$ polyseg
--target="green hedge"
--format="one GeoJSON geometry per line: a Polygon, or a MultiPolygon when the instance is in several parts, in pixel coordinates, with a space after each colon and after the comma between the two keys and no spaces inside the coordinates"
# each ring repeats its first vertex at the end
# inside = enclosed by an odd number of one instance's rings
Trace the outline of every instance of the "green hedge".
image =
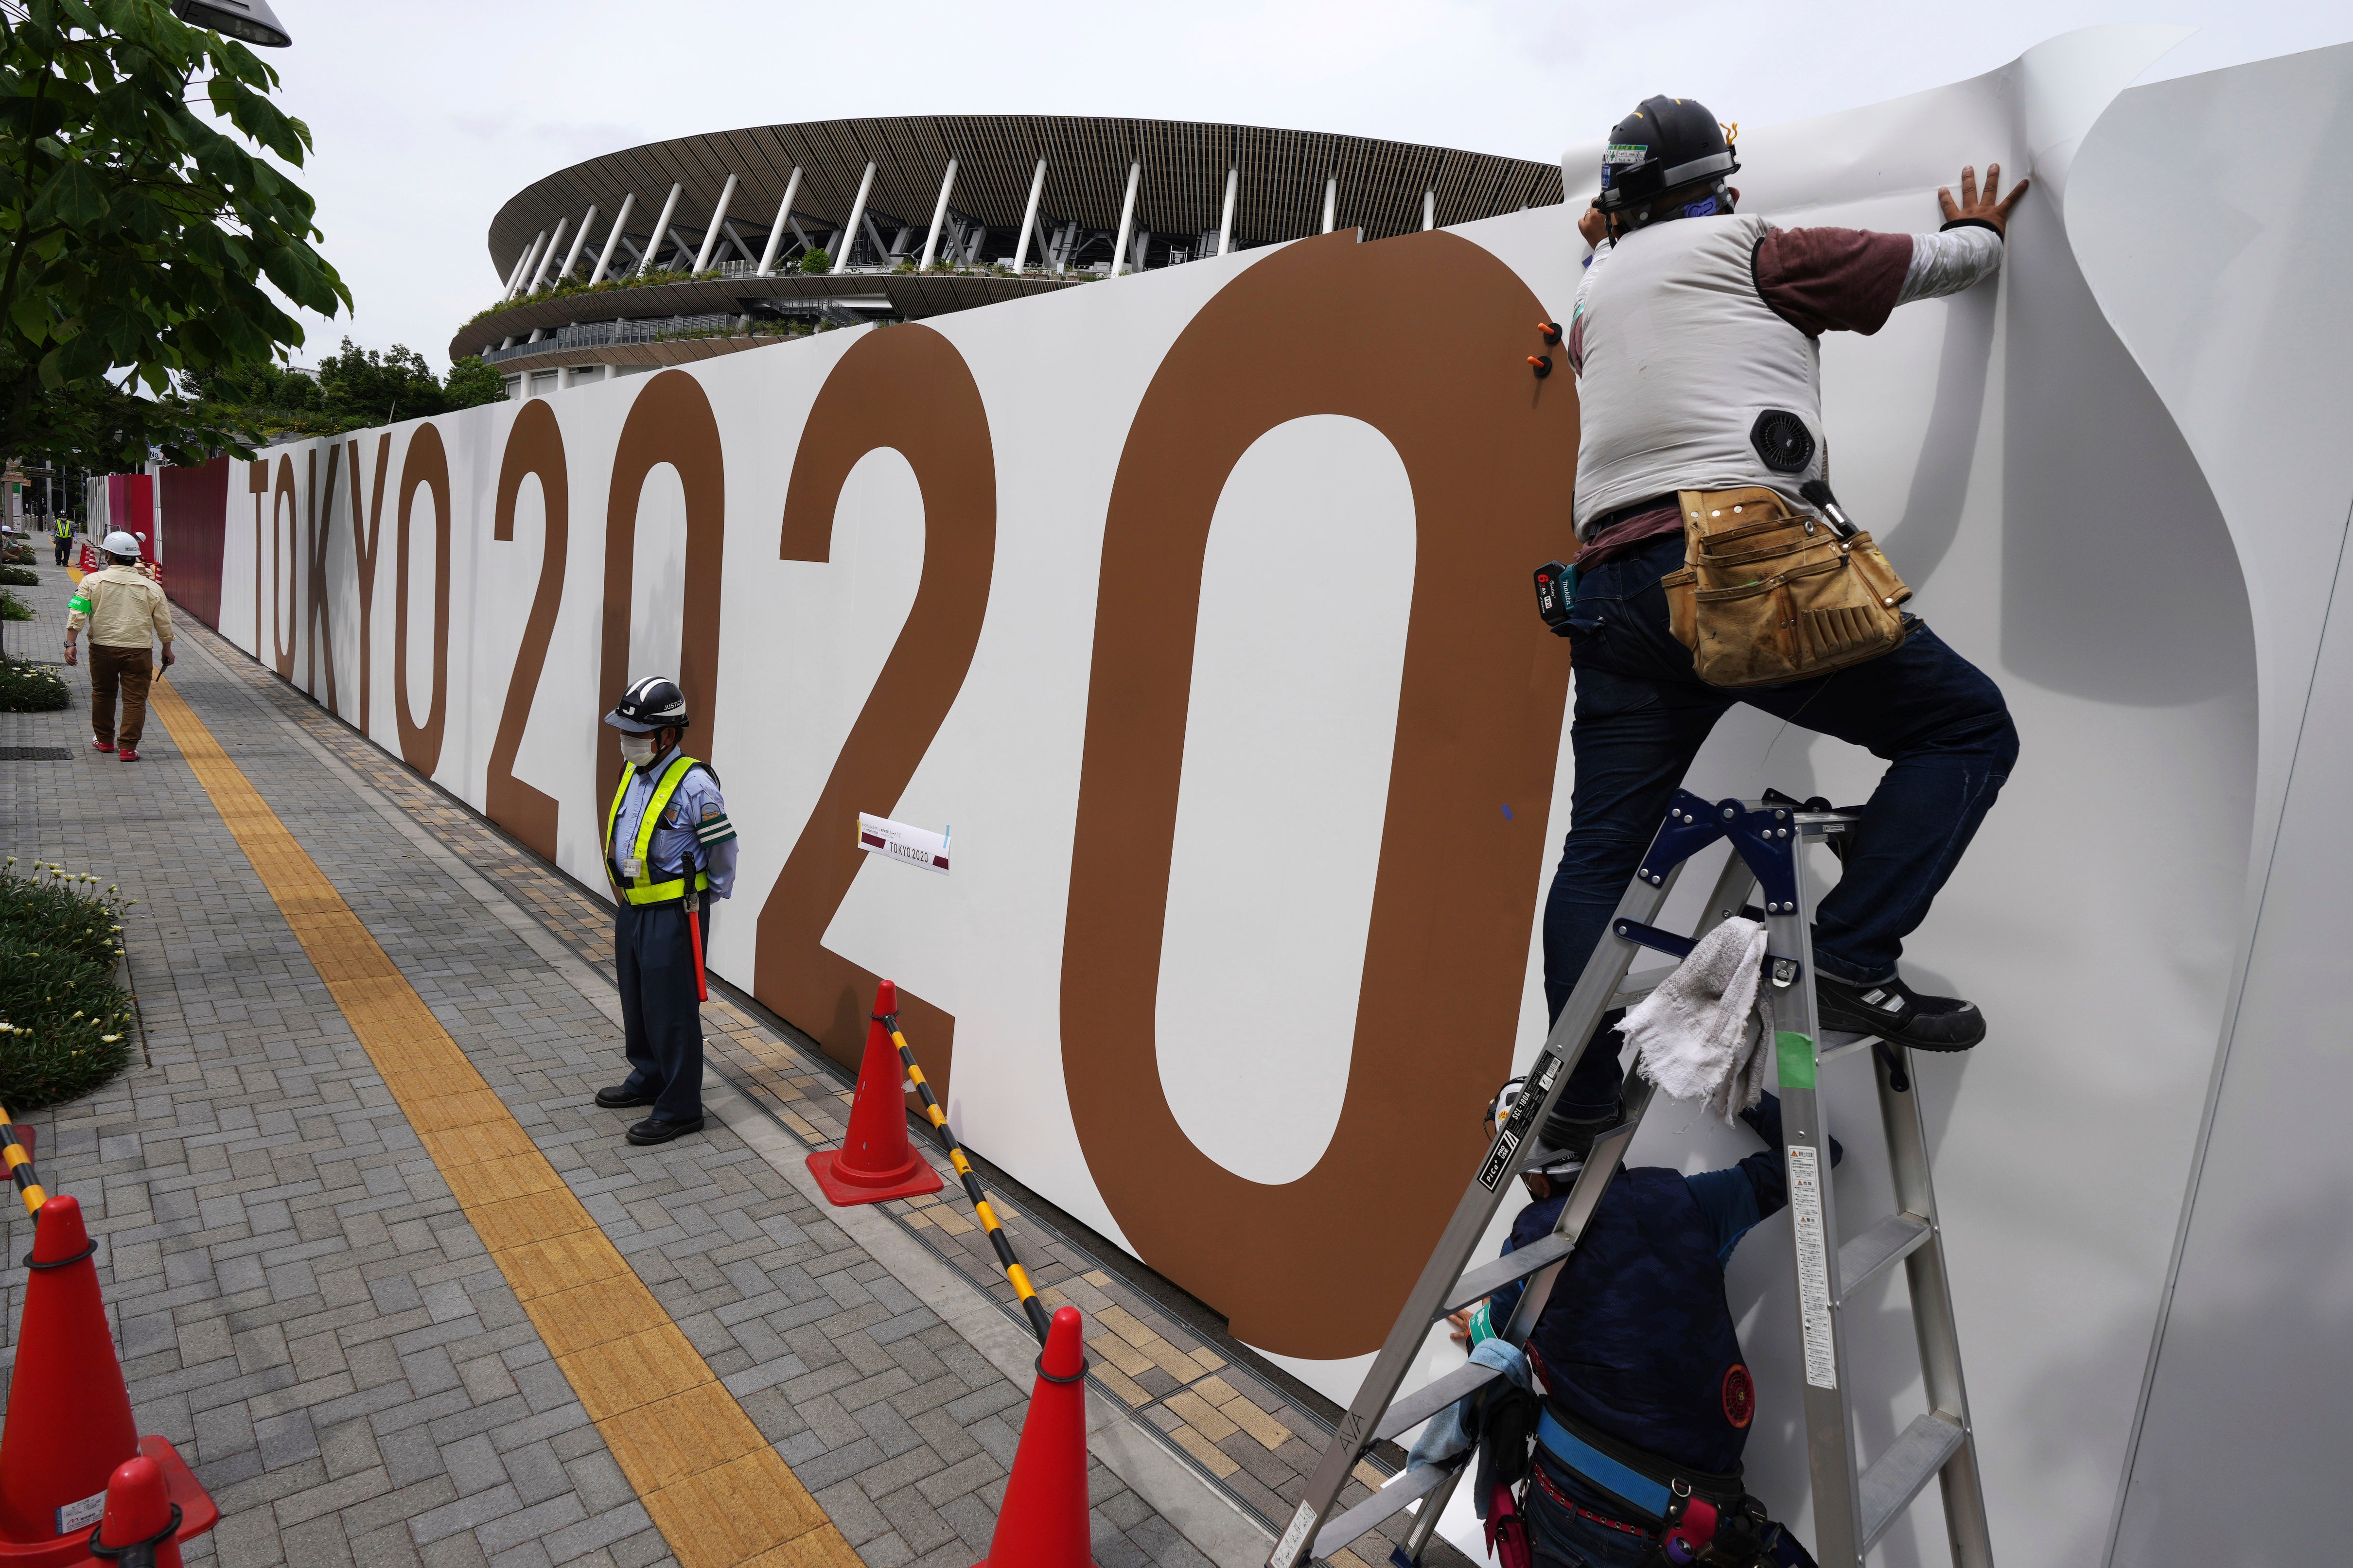
{"type": "Polygon", "coordinates": [[[0,584],[17,586],[39,586],[41,580],[37,573],[26,567],[10,565],[0,567],[0,584]]]}
{"type": "Polygon", "coordinates": [[[36,865],[28,877],[16,873],[16,858],[9,856],[0,870],[0,1102],[12,1117],[87,1094],[121,1072],[129,1060],[132,1004],[114,978],[125,904],[112,886],[99,893],[94,876],[65,873],[59,867],[36,865]]]}
{"type": "Polygon", "coordinates": [[[0,712],[27,712],[59,710],[70,706],[70,691],[61,670],[11,658],[0,658],[0,712]]]}

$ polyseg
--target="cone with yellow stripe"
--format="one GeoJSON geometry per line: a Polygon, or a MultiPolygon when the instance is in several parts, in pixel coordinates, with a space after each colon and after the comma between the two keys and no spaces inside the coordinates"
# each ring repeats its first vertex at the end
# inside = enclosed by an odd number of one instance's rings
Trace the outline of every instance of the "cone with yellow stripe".
{"type": "Polygon", "coordinates": [[[894,982],[880,981],[844,1145],[839,1149],[807,1155],[807,1165],[833,1205],[844,1206],[922,1195],[942,1190],[944,1180],[913,1148],[907,1132],[903,1066],[885,1020],[897,1013],[894,982]]]}

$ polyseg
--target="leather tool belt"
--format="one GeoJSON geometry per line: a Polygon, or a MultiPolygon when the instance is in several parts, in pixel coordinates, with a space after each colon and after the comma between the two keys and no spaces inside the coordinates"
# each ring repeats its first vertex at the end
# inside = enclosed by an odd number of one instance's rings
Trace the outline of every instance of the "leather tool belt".
{"type": "Polygon", "coordinates": [[[1673,635],[1693,651],[1697,676],[1711,685],[1731,689],[1780,685],[1808,679],[1879,657],[1902,644],[1910,624],[1898,607],[1912,595],[1867,531],[1842,536],[1817,514],[1793,510],[1786,499],[1768,488],[1751,487],[1726,490],[1679,492],[1687,552],[1683,569],[1662,577],[1673,635]]]}

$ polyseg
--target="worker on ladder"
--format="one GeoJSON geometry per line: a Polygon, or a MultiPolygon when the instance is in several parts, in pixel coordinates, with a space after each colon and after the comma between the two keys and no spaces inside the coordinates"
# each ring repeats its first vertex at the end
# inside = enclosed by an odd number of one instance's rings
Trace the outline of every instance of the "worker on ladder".
{"type": "MultiPolygon", "coordinates": [[[[1969,1002],[1915,994],[1897,974],[1903,940],[1920,924],[2012,769],[2019,742],[2000,689],[1917,618],[1896,609],[1908,589],[1862,603],[1862,616],[1885,612],[1882,641],[1840,646],[1791,625],[1804,616],[1751,610],[1770,659],[1707,643],[1704,622],[1765,601],[1694,593],[1692,572],[1731,529],[1782,526],[1809,549],[1829,544],[1886,563],[1866,535],[1856,537],[1827,488],[1819,380],[1820,335],[1831,330],[1874,333],[1899,304],[1962,291],[2000,270],[2007,220],[2027,182],[1997,201],[1998,164],[1979,194],[1973,169],[1963,171],[1960,200],[1939,192],[1947,223],[1933,235],[1779,227],[1737,212],[1732,139],[1697,101],[1655,96],[1613,129],[1603,160],[1603,192],[1577,226],[1592,247],[1567,339],[1583,409],[1573,515],[1582,547],[1553,628],[1574,645],[1573,821],[1546,905],[1544,928],[1547,1004],[1557,1017],[1712,725],[1736,701],[1867,749],[1890,763],[1854,832],[1841,879],[1815,911],[1816,981],[1822,1025],[1931,1050],[1965,1050],[1984,1037],[1985,1019],[1969,1002]],[[1774,668],[1815,673],[1769,684],[1722,671],[1774,668]]],[[[1595,1131],[1620,1120],[1614,1015],[1605,1018],[1556,1108],[1595,1131]]],[[[1790,596],[1821,579],[1792,573],[1790,596]]]]}
{"type": "MultiPolygon", "coordinates": [[[[1612,1177],[1556,1279],[1525,1347],[1542,1413],[1521,1511],[1537,1568],[1631,1568],[1656,1560],[1672,1524],[1702,1545],[1701,1515],[1719,1516],[1710,1562],[1750,1561],[1787,1568],[1815,1568],[1810,1555],[1745,1491],[1740,1458],[1757,1412],[1756,1391],[1725,1291],[1724,1270],[1743,1236],[1788,1201],[1778,1100],[1769,1093],[1740,1117],[1769,1147],[1729,1168],[1687,1177],[1669,1168],[1627,1167],[1612,1177]]],[[[1504,1252],[1532,1245],[1554,1231],[1590,1147],[1590,1137],[1556,1116],[1548,1119],[1524,1181],[1533,1199],[1517,1215],[1504,1252]]],[[[1455,1340],[1474,1346],[1509,1324],[1525,1282],[1514,1281],[1452,1318],[1455,1340]]],[[[1490,1135],[1524,1084],[1512,1079],[1489,1109],[1490,1135]]]]}

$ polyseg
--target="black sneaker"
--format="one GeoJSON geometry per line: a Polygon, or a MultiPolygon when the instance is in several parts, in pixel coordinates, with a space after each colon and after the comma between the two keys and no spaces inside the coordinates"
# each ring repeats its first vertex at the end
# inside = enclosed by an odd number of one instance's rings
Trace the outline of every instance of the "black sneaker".
{"type": "Polygon", "coordinates": [[[1545,1122],[1537,1144],[1546,1156],[1565,1155],[1580,1161],[1589,1158],[1593,1146],[1599,1139],[1622,1126],[1628,1118],[1622,1099],[1609,1113],[1596,1117],[1573,1117],[1556,1110],[1545,1122]]]}
{"type": "Polygon", "coordinates": [[[595,1103],[602,1109],[623,1109],[649,1105],[655,1102],[655,1095],[631,1090],[624,1085],[599,1089],[595,1096],[595,1103]]]}
{"type": "Polygon", "coordinates": [[[1818,971],[1816,991],[1820,1024],[1824,1029],[1871,1036],[1915,1049],[1952,1052],[1968,1049],[1982,1041],[1987,1032],[1983,1016],[1970,1001],[1915,994],[1899,979],[1869,985],[1852,984],[1818,971]]]}
{"type": "Polygon", "coordinates": [[[626,1134],[628,1143],[640,1146],[659,1144],[703,1129],[704,1119],[699,1116],[691,1119],[675,1121],[650,1118],[630,1127],[626,1134]]]}

